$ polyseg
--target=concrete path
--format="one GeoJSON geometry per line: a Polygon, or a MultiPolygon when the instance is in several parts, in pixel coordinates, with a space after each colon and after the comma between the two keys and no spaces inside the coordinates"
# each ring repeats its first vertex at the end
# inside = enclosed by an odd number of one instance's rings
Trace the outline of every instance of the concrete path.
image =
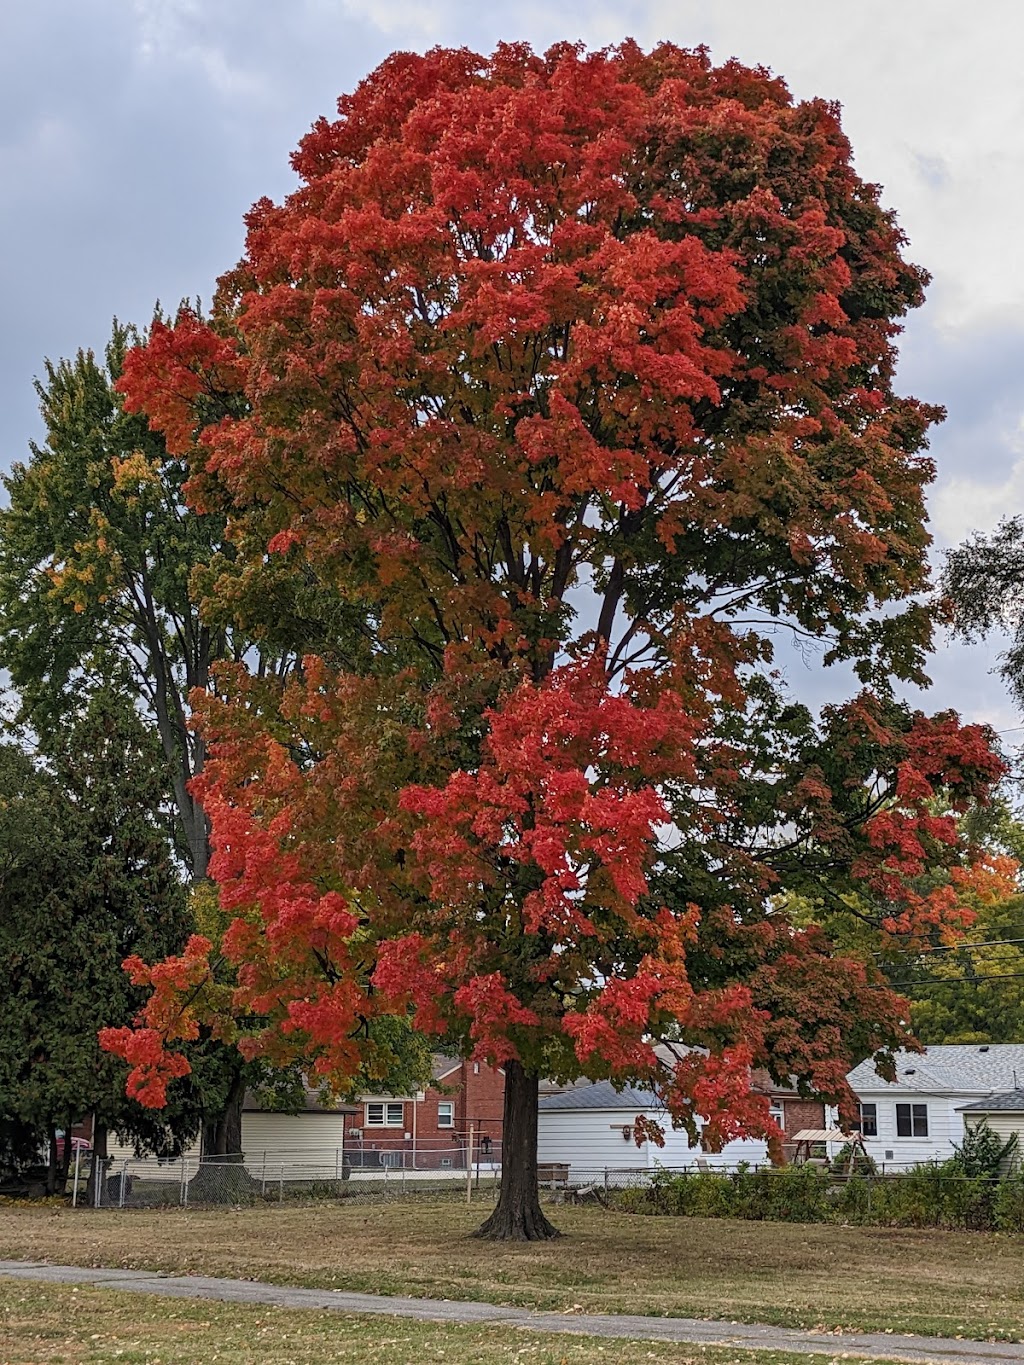
{"type": "Polygon", "coordinates": [[[1024,1362],[1024,1344],[984,1342],[893,1334],[820,1332],[708,1320],[619,1315],[547,1313],[484,1303],[382,1296],[281,1286],[260,1282],[193,1276],[176,1277],[140,1270],[95,1268],[0,1260],[0,1277],[79,1285],[177,1298],[212,1299],[228,1302],[410,1318],[441,1323],[482,1324],[554,1333],[792,1352],[796,1354],[823,1354],[833,1358],[912,1362],[916,1365],[991,1365],[995,1362],[1024,1362]]]}

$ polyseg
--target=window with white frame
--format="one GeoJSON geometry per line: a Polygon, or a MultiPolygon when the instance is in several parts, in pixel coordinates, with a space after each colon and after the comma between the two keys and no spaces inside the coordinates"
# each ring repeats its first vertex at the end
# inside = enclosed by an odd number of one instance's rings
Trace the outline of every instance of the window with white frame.
{"type": "Polygon", "coordinates": [[[769,1114],[771,1119],[785,1132],[785,1120],[784,1109],[781,1103],[773,1100],[770,1105],[769,1114]]]}
{"type": "Polygon", "coordinates": [[[389,1127],[404,1128],[404,1103],[400,1101],[392,1102],[379,1101],[365,1103],[365,1127],[389,1127]]]}
{"type": "Polygon", "coordinates": [[[859,1108],[859,1131],[863,1137],[877,1137],[878,1133],[877,1118],[877,1103],[860,1103],[859,1108]]]}
{"type": "Polygon", "coordinates": [[[441,1128],[453,1128],[455,1125],[454,1101],[438,1101],[437,1127],[441,1128]]]}
{"type": "Polygon", "coordinates": [[[896,1104],[896,1125],[898,1137],[928,1137],[928,1117],[926,1104],[907,1104],[896,1104]]]}

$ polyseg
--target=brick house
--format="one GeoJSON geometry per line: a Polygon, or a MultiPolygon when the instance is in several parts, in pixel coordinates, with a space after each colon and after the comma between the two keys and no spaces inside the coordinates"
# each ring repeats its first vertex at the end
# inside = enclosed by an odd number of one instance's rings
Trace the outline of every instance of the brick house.
{"type": "Polygon", "coordinates": [[[346,1151],[353,1167],[395,1166],[410,1169],[464,1169],[472,1129],[474,1159],[489,1162],[499,1160],[504,1100],[504,1072],[481,1062],[468,1061],[436,1053],[432,1060],[432,1081],[424,1090],[409,1096],[366,1093],[356,1102],[357,1112],[346,1131],[346,1151]]]}
{"type": "Polygon", "coordinates": [[[826,1120],[826,1108],[823,1100],[800,1096],[793,1087],[781,1086],[772,1081],[766,1072],[758,1070],[751,1077],[751,1090],[768,1095],[771,1114],[784,1133],[783,1154],[787,1161],[793,1160],[797,1145],[791,1140],[793,1135],[803,1130],[822,1130],[829,1126],[826,1120]]]}

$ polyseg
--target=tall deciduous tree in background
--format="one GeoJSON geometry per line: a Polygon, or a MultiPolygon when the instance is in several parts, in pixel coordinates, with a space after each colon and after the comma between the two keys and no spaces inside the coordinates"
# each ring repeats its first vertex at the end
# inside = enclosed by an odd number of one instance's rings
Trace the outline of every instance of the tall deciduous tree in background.
{"type": "MultiPolygon", "coordinates": [[[[231,620],[213,610],[200,619],[203,586],[199,572],[227,574],[231,558],[221,516],[200,516],[186,506],[181,492],[186,468],[142,418],[126,413],[115,387],[128,345],[141,339],[135,330],[116,322],[102,361],[83,350],[72,360],[49,363],[37,390],[47,438],[3,478],[10,504],[0,511],[0,657],[18,701],[16,723],[29,726],[48,750],[66,745],[84,700],[99,684],[115,689],[146,717],[162,748],[179,854],[197,884],[206,877],[209,854],[209,821],[189,783],[204,767],[205,741],[189,729],[189,694],[212,687],[211,665],[217,659],[253,656],[258,671],[285,672],[296,657],[296,642],[308,648],[310,628],[294,583],[288,585],[288,611],[265,581],[261,607],[268,599],[288,625],[267,627],[257,618],[240,580],[231,604],[231,620]]],[[[244,1066],[235,1048],[220,1049],[212,1042],[205,1047],[202,1091],[208,1104],[202,1146],[207,1154],[239,1153],[244,1089],[261,1078],[244,1066]]]]}
{"type": "MultiPolygon", "coordinates": [[[[30,728],[49,752],[66,752],[79,741],[78,715],[98,687],[110,689],[146,719],[163,752],[166,788],[178,852],[193,878],[192,915],[217,942],[221,920],[205,912],[209,837],[208,820],[191,782],[203,769],[206,743],[189,727],[191,695],[213,688],[212,664],[218,660],[248,658],[257,674],[282,677],[308,647],[349,667],[358,666],[367,646],[357,617],[344,603],[292,569],[259,573],[257,586],[226,540],[223,516],[199,514],[187,506],[181,493],[187,467],[141,417],[127,413],[115,388],[129,343],[141,341],[137,331],[116,322],[102,362],[86,351],[46,367],[46,381],[36,384],[47,439],[3,479],[11,502],[0,513],[0,655],[18,701],[16,723],[30,728]],[[204,600],[210,582],[217,583],[221,601],[204,600]]],[[[192,1109],[203,1103],[202,1150],[209,1156],[240,1156],[242,1103],[247,1088],[259,1088],[268,1100],[287,1107],[296,1085],[273,1085],[265,1067],[246,1065],[235,1047],[207,1037],[190,1047],[192,1109]]],[[[423,1049],[404,1032],[378,1051],[377,1077],[430,1073],[423,1049]]],[[[222,997],[234,978],[226,963],[218,970],[222,997]]],[[[160,805],[153,772],[146,769],[145,788],[160,805]]],[[[82,1026],[92,1037],[95,1020],[82,1018],[82,1026]]],[[[154,1125],[139,1113],[136,1126],[154,1125]]]]}
{"type": "MultiPolygon", "coordinates": [[[[483,1235],[534,1239],[554,1234],[536,1199],[537,1078],[585,1075],[656,1083],[674,1119],[713,1145],[739,1133],[774,1133],[765,1102],[748,1092],[751,1065],[848,1102],[848,1065],[906,1041],[902,1005],[875,970],[787,916],[780,893],[840,882],[874,897],[876,934],[956,933],[973,867],[954,818],[933,814],[936,795],[955,809],[985,795],[1002,768],[982,730],[895,703],[890,679],[921,680],[931,620],[911,598],[927,584],[923,491],[934,471],[923,450],[936,410],[893,393],[894,335],[924,286],[874,188],[856,176],[834,105],[794,101],[771,75],[664,45],[647,54],[629,43],[599,54],[562,44],[541,57],[519,45],[390,57],[306,137],[292,161],[303,183],[282,207],[263,201],[249,215],[246,257],[223,281],[212,323],[184,314],[127,357],[119,388],[191,468],[190,500],[223,517],[249,586],[286,569],[350,603],[371,643],[358,667],[311,655],[283,687],[235,666],[202,708],[213,757],[202,780],[223,907],[236,915],[223,948],[238,964],[240,1001],[268,1020],[249,1050],[268,1057],[315,1056],[320,1071],[342,1075],[356,1067],[368,1018],[413,1006],[416,1025],[506,1069],[502,1195],[483,1235]],[[826,660],[852,663],[865,691],[817,719],[788,701],[770,663],[780,629],[827,644],[826,660]],[[691,1048],[666,1070],[651,1043],[668,1031],[691,1048]],[[949,875],[923,892],[918,877],[938,866],[949,875]]],[[[158,975],[145,1029],[107,1040],[136,1064],[132,1082],[157,1104],[201,1015],[208,945],[199,937],[158,975]]],[[[228,601],[238,574],[212,589],[228,601]]]]}
{"type": "Polygon", "coordinates": [[[978,533],[948,554],[940,584],[952,609],[952,624],[955,631],[967,639],[980,639],[998,632],[1009,637],[1009,644],[1000,661],[1000,672],[1017,702],[1024,705],[1024,516],[1014,516],[1003,520],[991,534],[978,533]]]}
{"type": "Polygon", "coordinates": [[[169,783],[179,816],[182,854],[196,880],[206,877],[209,849],[207,820],[188,783],[203,767],[204,741],[188,730],[188,694],[209,687],[211,663],[221,657],[241,657],[250,641],[200,621],[190,578],[197,565],[211,562],[223,543],[223,520],[198,516],[186,507],[181,492],[186,469],[142,419],[126,412],[112,386],[120,374],[125,352],[139,334],[116,322],[103,362],[83,350],[72,361],[46,362],[46,379],[36,384],[47,440],[32,447],[28,464],[16,463],[3,480],[10,502],[0,513],[0,655],[19,699],[19,717],[46,740],[60,729],[77,696],[99,676],[127,685],[151,717],[168,765],[169,783]]]}
{"type": "Polygon", "coordinates": [[[911,1002],[911,1024],[922,1044],[986,1044],[1024,1043],[1024,883],[1020,869],[1024,866],[1024,828],[1005,796],[963,816],[966,831],[977,847],[986,849],[993,865],[1006,864],[1001,882],[971,901],[977,918],[954,945],[935,940],[919,952],[899,950],[899,944],[891,944],[884,967],[888,978],[899,985],[911,1002]]]}

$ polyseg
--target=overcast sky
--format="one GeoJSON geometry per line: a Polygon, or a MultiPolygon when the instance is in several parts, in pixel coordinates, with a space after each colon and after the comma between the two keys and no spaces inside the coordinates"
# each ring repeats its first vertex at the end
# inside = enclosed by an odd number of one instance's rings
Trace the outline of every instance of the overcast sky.
{"type": "MultiPolygon", "coordinates": [[[[630,35],[646,46],[665,39],[770,66],[798,95],[839,99],[860,174],[881,184],[911,241],[910,255],[934,274],[927,305],[914,316],[903,341],[899,381],[903,390],[945,405],[950,416],[932,443],[940,473],[930,501],[938,549],[1024,508],[1024,85],[1019,72],[1024,10],[1017,0],[987,0],[978,6],[934,0],[636,0],[482,4],[477,0],[34,0],[0,8],[0,463],[21,459],[39,427],[32,382],[43,361],[104,344],[112,316],[145,323],[157,298],[172,307],[184,295],[209,297],[214,279],[241,254],[243,213],[258,196],[282,197],[295,185],[287,156],[310,124],[392,49],[464,44],[488,52],[499,39],[526,39],[538,48],[568,37],[599,47],[630,35]]],[[[996,649],[943,645],[933,664],[928,709],[950,706],[1005,731],[1024,723],[991,669],[996,649]]],[[[788,664],[794,686],[811,697],[831,691],[815,661],[788,664]]]]}

